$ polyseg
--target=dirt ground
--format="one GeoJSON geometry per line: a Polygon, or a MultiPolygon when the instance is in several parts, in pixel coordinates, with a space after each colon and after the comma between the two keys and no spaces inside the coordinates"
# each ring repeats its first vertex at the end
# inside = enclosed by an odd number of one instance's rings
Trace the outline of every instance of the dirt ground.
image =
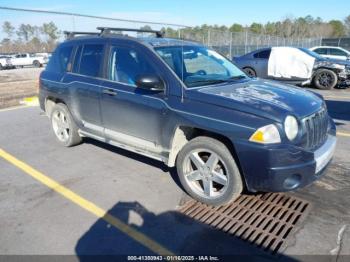
{"type": "Polygon", "coordinates": [[[4,108],[12,106],[17,106],[23,98],[37,95],[38,91],[38,82],[39,76],[43,68],[24,68],[20,69],[16,69],[6,70],[0,71],[0,108],[4,108]]]}

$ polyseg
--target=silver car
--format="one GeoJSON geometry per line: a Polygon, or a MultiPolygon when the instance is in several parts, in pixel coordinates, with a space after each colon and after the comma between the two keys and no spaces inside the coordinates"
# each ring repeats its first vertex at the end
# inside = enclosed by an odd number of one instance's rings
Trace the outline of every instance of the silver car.
{"type": "Polygon", "coordinates": [[[309,56],[313,57],[315,61],[310,78],[301,78],[293,77],[289,78],[273,77],[268,74],[268,67],[271,51],[271,47],[256,50],[239,57],[233,57],[232,59],[235,64],[245,72],[249,76],[270,79],[287,82],[300,85],[312,84],[319,89],[331,89],[335,87],[342,88],[346,88],[350,86],[350,61],[326,58],[325,58],[316,53],[305,48],[296,48],[309,56]]]}

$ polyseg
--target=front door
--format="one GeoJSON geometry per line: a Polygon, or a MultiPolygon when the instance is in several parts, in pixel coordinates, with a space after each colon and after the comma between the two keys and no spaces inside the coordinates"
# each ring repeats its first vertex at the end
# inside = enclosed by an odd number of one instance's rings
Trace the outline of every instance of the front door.
{"type": "Polygon", "coordinates": [[[119,45],[111,45],[109,53],[109,60],[106,72],[106,80],[102,82],[101,110],[103,125],[105,129],[105,136],[109,139],[156,152],[162,152],[162,125],[167,109],[165,101],[165,92],[145,90],[136,87],[136,80],[140,75],[147,74],[159,75],[158,74],[152,61],[152,54],[146,54],[148,50],[142,50],[142,48],[119,45]]]}

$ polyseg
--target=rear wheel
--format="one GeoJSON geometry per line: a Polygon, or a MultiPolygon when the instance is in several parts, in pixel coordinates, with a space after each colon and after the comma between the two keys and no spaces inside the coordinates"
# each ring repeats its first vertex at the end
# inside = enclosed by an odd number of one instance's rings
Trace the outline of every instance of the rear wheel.
{"type": "Polygon", "coordinates": [[[331,70],[327,69],[321,69],[317,71],[314,78],[314,85],[319,89],[328,90],[332,89],[337,85],[338,79],[336,73],[331,70]]]}
{"type": "Polygon", "coordinates": [[[41,67],[41,63],[37,60],[36,60],[34,61],[33,62],[33,66],[38,68],[41,67]]]}
{"type": "Polygon", "coordinates": [[[242,191],[243,187],[241,176],[234,159],[231,154],[231,153],[223,143],[215,139],[208,137],[197,137],[187,143],[179,153],[176,164],[179,177],[182,184],[187,193],[197,200],[206,204],[213,205],[220,205],[231,202],[239,196],[242,191]]]}
{"type": "Polygon", "coordinates": [[[78,133],[78,128],[75,123],[66,105],[62,104],[55,104],[51,112],[51,117],[50,115],[51,120],[52,128],[57,139],[61,144],[68,147],[76,145],[81,143],[82,139],[78,133]]]}
{"type": "Polygon", "coordinates": [[[245,67],[244,69],[243,67],[243,70],[248,76],[253,78],[257,76],[256,73],[256,72],[253,68],[249,67],[245,67]]]}
{"type": "Polygon", "coordinates": [[[1,63],[0,64],[0,70],[3,70],[3,67],[1,63]]]}

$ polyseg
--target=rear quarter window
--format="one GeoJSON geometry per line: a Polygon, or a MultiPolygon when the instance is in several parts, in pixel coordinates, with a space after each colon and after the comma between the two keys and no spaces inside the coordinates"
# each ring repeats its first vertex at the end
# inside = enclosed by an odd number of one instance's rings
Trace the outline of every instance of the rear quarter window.
{"type": "Polygon", "coordinates": [[[253,54],[254,58],[267,59],[269,59],[271,51],[271,49],[267,49],[269,50],[264,50],[254,54],[254,56],[253,54]]]}
{"type": "Polygon", "coordinates": [[[48,64],[46,68],[46,70],[51,72],[62,73],[67,71],[67,67],[72,55],[73,46],[64,46],[62,47],[58,47],[55,51],[50,59],[48,64]]]}

